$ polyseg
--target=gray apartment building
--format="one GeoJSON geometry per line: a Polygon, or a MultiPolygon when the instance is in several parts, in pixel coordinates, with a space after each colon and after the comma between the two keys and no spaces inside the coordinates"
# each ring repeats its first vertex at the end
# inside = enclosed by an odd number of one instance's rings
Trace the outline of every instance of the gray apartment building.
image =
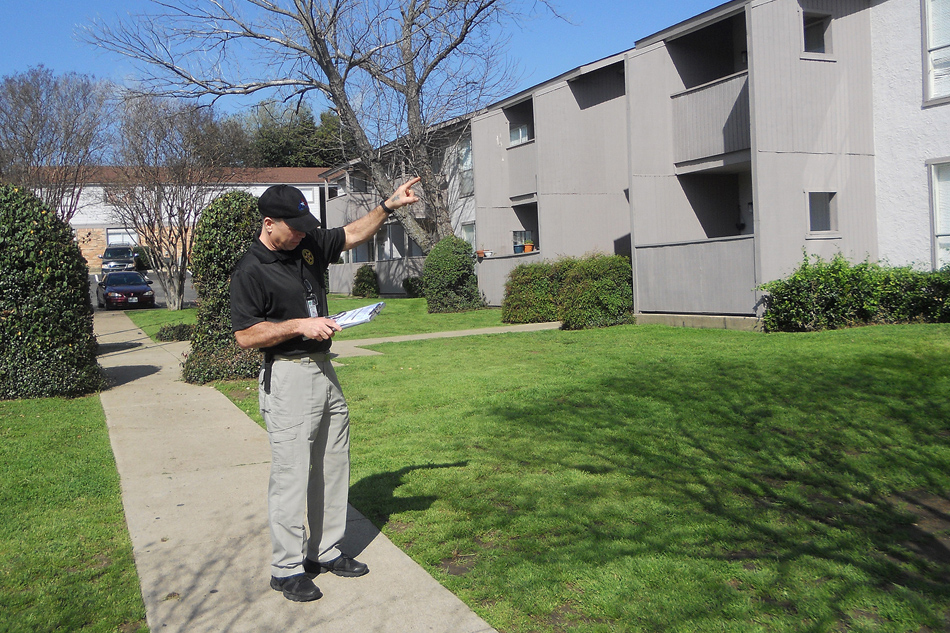
{"type": "Polygon", "coordinates": [[[930,269],[950,264],[950,0],[734,0],[637,42],[632,49],[573,70],[475,113],[470,117],[472,195],[457,210],[460,235],[493,254],[477,263],[479,284],[490,304],[501,304],[506,273],[520,263],[600,251],[631,256],[635,309],[638,313],[756,316],[761,310],[759,284],[788,275],[807,254],[828,258],[839,252],[853,261],[871,260],[930,269]],[[535,243],[532,252],[523,252],[526,237],[535,243]]]}

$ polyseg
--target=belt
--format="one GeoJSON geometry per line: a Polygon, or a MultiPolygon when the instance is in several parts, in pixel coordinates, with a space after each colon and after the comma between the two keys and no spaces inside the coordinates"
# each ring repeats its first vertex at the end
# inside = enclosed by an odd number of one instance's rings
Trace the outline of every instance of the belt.
{"type": "Polygon", "coordinates": [[[273,355],[273,361],[288,361],[300,364],[306,364],[312,362],[326,362],[331,360],[332,358],[331,354],[327,353],[318,353],[297,357],[278,355],[273,355]]]}
{"type": "Polygon", "coordinates": [[[269,394],[271,389],[272,366],[275,361],[289,361],[303,365],[315,362],[327,362],[331,360],[331,355],[328,353],[319,353],[296,357],[277,355],[265,351],[263,366],[262,386],[263,386],[265,393],[269,394]]]}

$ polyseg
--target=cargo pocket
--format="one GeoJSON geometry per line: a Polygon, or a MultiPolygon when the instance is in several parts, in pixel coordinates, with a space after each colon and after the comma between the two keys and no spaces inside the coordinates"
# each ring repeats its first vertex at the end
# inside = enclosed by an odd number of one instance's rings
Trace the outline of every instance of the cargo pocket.
{"type": "Polygon", "coordinates": [[[299,428],[291,428],[267,433],[268,434],[272,455],[272,464],[280,468],[292,467],[295,462],[295,453],[297,445],[295,441],[299,428]]]}

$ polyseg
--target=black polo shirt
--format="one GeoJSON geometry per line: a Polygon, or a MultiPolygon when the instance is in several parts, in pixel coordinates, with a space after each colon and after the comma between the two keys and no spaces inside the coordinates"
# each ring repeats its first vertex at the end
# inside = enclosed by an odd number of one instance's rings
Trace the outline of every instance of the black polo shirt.
{"type": "MultiPolygon", "coordinates": [[[[345,245],[346,236],[343,228],[318,229],[308,234],[293,251],[270,251],[257,237],[235,267],[230,284],[232,330],[236,332],[265,321],[277,322],[310,316],[306,303],[308,282],[317,303],[320,316],[328,316],[324,275],[330,263],[338,260],[345,245]]],[[[280,355],[295,356],[325,352],[330,349],[331,340],[317,341],[298,336],[263,351],[280,355]]]]}

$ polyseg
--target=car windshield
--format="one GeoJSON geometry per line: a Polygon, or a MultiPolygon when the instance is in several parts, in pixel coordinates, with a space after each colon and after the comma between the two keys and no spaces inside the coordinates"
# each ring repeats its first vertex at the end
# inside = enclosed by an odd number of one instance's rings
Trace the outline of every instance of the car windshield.
{"type": "Polygon", "coordinates": [[[131,258],[133,257],[131,248],[126,247],[115,247],[111,248],[107,248],[104,254],[104,258],[131,258]]]}
{"type": "Polygon", "coordinates": [[[115,286],[120,285],[140,285],[145,284],[145,282],[141,275],[134,273],[114,273],[107,276],[106,283],[109,285],[115,286]]]}

